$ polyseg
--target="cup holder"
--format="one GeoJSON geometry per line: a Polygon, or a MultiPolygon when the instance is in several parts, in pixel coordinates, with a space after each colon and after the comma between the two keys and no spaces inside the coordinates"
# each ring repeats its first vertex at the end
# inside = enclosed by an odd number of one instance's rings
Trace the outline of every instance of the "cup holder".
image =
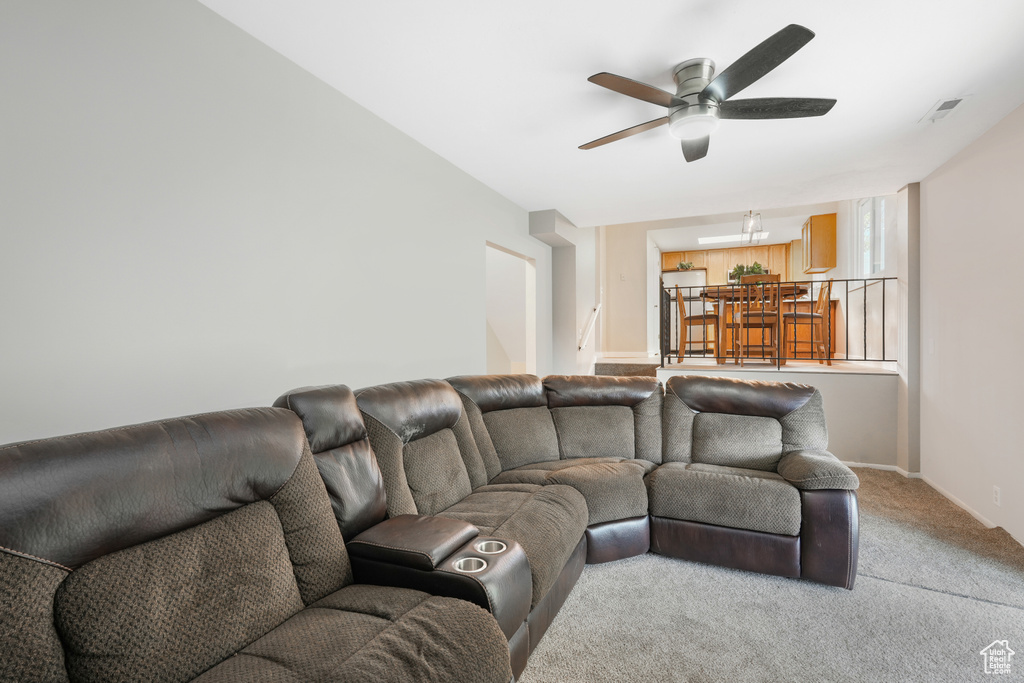
{"type": "Polygon", "coordinates": [[[457,560],[454,564],[455,570],[464,573],[477,573],[484,570],[488,565],[487,561],[480,558],[472,557],[467,557],[457,560]]]}
{"type": "Polygon", "coordinates": [[[497,554],[503,552],[507,549],[507,545],[501,541],[495,540],[486,540],[478,543],[474,546],[476,551],[485,554],[497,554]]]}

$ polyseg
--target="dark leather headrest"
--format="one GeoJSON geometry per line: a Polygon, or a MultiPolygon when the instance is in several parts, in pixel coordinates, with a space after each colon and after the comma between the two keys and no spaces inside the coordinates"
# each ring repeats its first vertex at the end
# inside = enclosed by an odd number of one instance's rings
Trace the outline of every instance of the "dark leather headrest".
{"type": "Polygon", "coordinates": [[[292,475],[307,445],[302,426],[294,413],[272,407],[207,414],[0,447],[0,546],[15,553],[72,569],[101,556],[198,525],[247,504],[272,497],[292,475]]]}
{"type": "Polygon", "coordinates": [[[454,389],[444,381],[428,379],[395,383],[364,388],[355,392],[358,406],[362,412],[374,418],[393,431],[405,444],[430,435],[446,428],[453,428],[460,418],[463,407],[460,399],[454,389]]]}
{"type": "Polygon", "coordinates": [[[771,417],[780,419],[803,406],[810,400],[816,390],[813,386],[794,383],[763,382],[728,378],[690,375],[678,375],[670,378],[666,384],[666,392],[677,396],[687,407],[696,412],[724,413],[738,415],[771,417]]]}
{"type": "Polygon", "coordinates": [[[306,387],[290,391],[280,397],[274,402],[274,406],[291,410],[301,418],[312,452],[321,453],[366,438],[367,432],[353,391],[344,385],[306,387]]]}
{"type": "Polygon", "coordinates": [[[544,378],[543,385],[547,392],[547,405],[551,408],[578,406],[600,406],[617,405],[633,407],[661,390],[661,382],[654,378],[637,377],[589,376],[585,375],[575,376],[553,375],[544,378]]]}
{"type": "Polygon", "coordinates": [[[496,410],[519,408],[543,407],[547,405],[543,385],[539,377],[532,375],[485,375],[481,376],[464,376],[452,377],[447,380],[457,391],[472,400],[484,413],[496,410]]]}

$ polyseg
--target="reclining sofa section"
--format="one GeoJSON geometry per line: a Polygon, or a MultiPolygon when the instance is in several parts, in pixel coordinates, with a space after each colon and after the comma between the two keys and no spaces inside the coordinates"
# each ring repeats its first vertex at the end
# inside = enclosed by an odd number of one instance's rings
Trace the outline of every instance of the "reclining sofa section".
{"type": "Polygon", "coordinates": [[[661,554],[769,574],[803,578],[852,590],[855,578],[858,548],[857,476],[827,450],[827,430],[820,392],[812,387],[801,384],[753,382],[701,376],[675,376],[667,382],[663,416],[665,463],[647,477],[652,523],[652,549],[661,554]]]}
{"type": "Polygon", "coordinates": [[[533,375],[456,377],[448,380],[460,395],[480,453],[492,462],[491,484],[527,483],[544,486],[565,484],[578,490],[586,499],[588,510],[586,535],[588,563],[604,562],[645,553],[650,547],[647,495],[642,477],[661,462],[661,419],[662,387],[656,379],[583,376],[550,376],[542,381],[533,375]]]}
{"type": "MultiPolygon", "coordinates": [[[[0,615],[0,681],[106,681],[373,680],[487,681],[506,683],[512,678],[506,641],[494,618],[469,602],[407,589],[354,584],[343,537],[299,420],[292,411],[264,408],[210,414],[0,447],[0,603],[8,607],[0,615]]],[[[360,429],[353,420],[337,423],[340,439],[360,429]]],[[[347,454],[373,470],[360,446],[347,454]]]]}
{"type": "Polygon", "coordinates": [[[358,421],[364,425],[382,475],[388,520],[354,537],[349,544],[356,581],[412,587],[472,601],[492,611],[507,639],[514,674],[518,675],[582,572],[586,554],[587,503],[579,492],[569,486],[543,486],[525,483],[488,485],[487,469],[497,464],[481,457],[457,392],[443,380],[424,380],[371,387],[353,393],[343,386],[298,389],[279,398],[275,405],[297,409],[315,449],[338,443],[338,439],[320,445],[317,435],[339,433],[338,425],[358,421]],[[460,572],[459,561],[474,559],[486,564],[483,568],[460,572]],[[489,540],[506,546],[498,553],[477,550],[489,540]]]}

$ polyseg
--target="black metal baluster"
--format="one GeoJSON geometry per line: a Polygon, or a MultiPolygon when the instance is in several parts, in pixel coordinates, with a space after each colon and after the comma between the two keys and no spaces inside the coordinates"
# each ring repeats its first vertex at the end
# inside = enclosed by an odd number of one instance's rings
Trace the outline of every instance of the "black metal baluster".
{"type": "Polygon", "coordinates": [[[845,303],[844,310],[846,319],[845,332],[845,355],[846,359],[850,359],[851,355],[849,347],[849,279],[844,280],[845,290],[845,303]]]}
{"type": "Polygon", "coordinates": [[[881,354],[882,361],[886,358],[885,349],[886,312],[886,286],[887,282],[884,278],[881,282],[882,288],[882,299],[881,334],[881,339],[882,343],[881,354]]]}
{"type": "Polygon", "coordinates": [[[868,359],[867,350],[867,279],[862,280],[863,302],[863,361],[868,359]]]}

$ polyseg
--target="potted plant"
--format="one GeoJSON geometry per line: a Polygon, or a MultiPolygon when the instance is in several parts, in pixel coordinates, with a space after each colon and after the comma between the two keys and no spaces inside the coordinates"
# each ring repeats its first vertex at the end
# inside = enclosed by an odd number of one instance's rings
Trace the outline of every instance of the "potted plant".
{"type": "Polygon", "coordinates": [[[739,283],[742,276],[756,274],[765,274],[766,272],[760,263],[755,261],[754,263],[748,266],[737,264],[728,275],[730,282],[739,283]]]}
{"type": "Polygon", "coordinates": [[[677,270],[683,271],[690,270],[694,267],[692,262],[680,262],[677,266],[677,270]]]}

